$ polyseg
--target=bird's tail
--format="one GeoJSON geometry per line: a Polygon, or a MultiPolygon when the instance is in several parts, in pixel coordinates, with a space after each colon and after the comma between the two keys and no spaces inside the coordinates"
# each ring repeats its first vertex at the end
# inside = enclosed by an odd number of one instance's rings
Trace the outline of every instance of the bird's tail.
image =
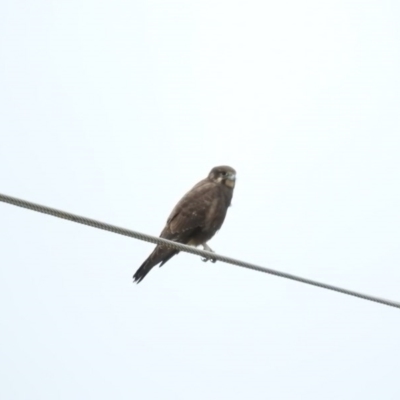
{"type": "Polygon", "coordinates": [[[143,263],[136,272],[133,276],[133,282],[140,283],[153,267],[160,263],[160,267],[180,251],[174,249],[163,246],[158,245],[150,255],[143,263]]]}

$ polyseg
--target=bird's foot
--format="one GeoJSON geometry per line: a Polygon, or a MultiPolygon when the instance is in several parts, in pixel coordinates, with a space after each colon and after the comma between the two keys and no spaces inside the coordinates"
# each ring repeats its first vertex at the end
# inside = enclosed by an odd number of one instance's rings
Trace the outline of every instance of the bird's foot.
{"type": "MultiPolygon", "coordinates": [[[[209,252],[213,252],[214,254],[214,250],[211,249],[207,244],[208,243],[204,243],[203,245],[202,243],[203,249],[204,250],[209,252]]],[[[217,260],[213,258],[211,258],[205,257],[200,259],[204,262],[210,261],[209,260],[213,263],[216,263],[217,260]]]]}

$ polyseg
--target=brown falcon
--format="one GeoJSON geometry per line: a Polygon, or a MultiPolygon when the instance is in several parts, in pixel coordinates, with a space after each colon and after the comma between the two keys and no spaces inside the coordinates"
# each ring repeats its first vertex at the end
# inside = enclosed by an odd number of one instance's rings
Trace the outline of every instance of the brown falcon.
{"type": "MultiPolygon", "coordinates": [[[[228,166],[220,166],[212,168],[207,178],[196,184],[178,203],[173,210],[168,219],[165,227],[161,233],[160,237],[181,243],[195,246],[202,245],[205,250],[212,251],[207,244],[207,241],[211,239],[221,227],[224,221],[229,206],[230,206],[236,179],[236,171],[232,168],[228,166]]],[[[153,267],[160,263],[160,267],[180,251],[161,245],[157,245],[155,249],[143,263],[133,276],[134,281],[138,283],[142,280],[153,267]]]]}

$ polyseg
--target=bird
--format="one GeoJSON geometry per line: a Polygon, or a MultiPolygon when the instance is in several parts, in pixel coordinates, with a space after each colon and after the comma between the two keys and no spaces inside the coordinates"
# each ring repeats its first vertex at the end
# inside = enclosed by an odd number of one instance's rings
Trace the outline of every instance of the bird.
{"type": "MultiPolygon", "coordinates": [[[[212,168],[207,177],[196,184],[190,191],[186,193],[173,209],[159,237],[192,246],[202,246],[204,250],[213,252],[207,243],[221,227],[224,221],[231,202],[236,181],[236,171],[230,166],[223,165],[212,168]]],[[[174,256],[178,254],[179,250],[175,249],[159,244],[142,264],[133,276],[134,282],[140,283],[154,266],[158,265],[162,266],[174,256]]]]}

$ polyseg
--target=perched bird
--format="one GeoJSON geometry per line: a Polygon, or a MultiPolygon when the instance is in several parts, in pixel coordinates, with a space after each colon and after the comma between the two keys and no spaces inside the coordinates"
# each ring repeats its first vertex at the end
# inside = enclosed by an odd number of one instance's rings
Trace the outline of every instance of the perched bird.
{"type": "MultiPolygon", "coordinates": [[[[220,166],[212,168],[207,178],[196,184],[178,203],[173,210],[168,219],[165,227],[161,233],[160,237],[184,244],[196,246],[202,245],[204,250],[212,251],[207,243],[221,227],[224,221],[229,206],[230,206],[236,179],[236,171],[232,168],[228,166],[220,166]]],[[[180,251],[175,249],[161,245],[157,245],[155,249],[143,263],[133,276],[134,281],[138,283],[144,278],[153,267],[160,263],[160,267],[180,251]]]]}

